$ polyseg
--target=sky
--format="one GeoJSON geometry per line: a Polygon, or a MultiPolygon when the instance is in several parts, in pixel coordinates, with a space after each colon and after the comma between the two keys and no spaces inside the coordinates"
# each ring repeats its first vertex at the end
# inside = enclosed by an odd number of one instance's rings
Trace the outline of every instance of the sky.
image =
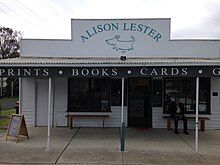
{"type": "Polygon", "coordinates": [[[0,26],[10,27],[23,33],[23,38],[62,39],[71,39],[71,32],[70,27],[71,19],[90,19],[135,18],[171,18],[171,39],[220,39],[220,0],[0,0],[0,26]]]}

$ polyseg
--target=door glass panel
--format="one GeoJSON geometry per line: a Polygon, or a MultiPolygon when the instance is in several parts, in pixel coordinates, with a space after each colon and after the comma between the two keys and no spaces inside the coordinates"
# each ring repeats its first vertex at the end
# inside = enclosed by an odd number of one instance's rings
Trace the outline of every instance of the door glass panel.
{"type": "Polygon", "coordinates": [[[133,117],[143,117],[145,116],[144,103],[144,99],[130,99],[130,108],[129,106],[130,110],[130,116],[133,117]]]}
{"type": "Polygon", "coordinates": [[[129,105],[128,106],[128,125],[131,127],[151,127],[152,125],[152,113],[150,107],[151,107],[150,86],[150,79],[144,78],[136,78],[134,79],[129,79],[128,98],[129,105]]]}
{"type": "Polygon", "coordinates": [[[69,106],[73,109],[83,111],[88,111],[88,105],[89,89],[89,79],[71,79],[71,83],[70,94],[69,98],[70,98],[69,102],[69,106]]]}

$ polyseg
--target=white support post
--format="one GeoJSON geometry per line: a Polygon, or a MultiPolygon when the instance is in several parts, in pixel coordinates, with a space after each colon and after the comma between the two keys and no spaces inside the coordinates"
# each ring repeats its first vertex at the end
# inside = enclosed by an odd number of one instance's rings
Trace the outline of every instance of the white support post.
{"type": "Polygon", "coordinates": [[[0,90],[1,88],[0,93],[0,97],[3,97],[3,86],[4,82],[3,84],[4,78],[2,77],[0,78],[1,82],[0,85],[1,83],[1,87],[0,90]]]}
{"type": "Polygon", "coordinates": [[[197,77],[196,80],[196,116],[195,131],[195,151],[198,152],[198,117],[199,103],[199,77],[197,77]]]}
{"type": "Polygon", "coordinates": [[[22,79],[23,78],[19,77],[19,114],[22,114],[22,96],[23,98],[22,93],[22,79]]]}
{"type": "Polygon", "coordinates": [[[49,82],[48,97],[48,125],[47,140],[47,150],[51,149],[50,148],[50,133],[51,129],[50,131],[51,125],[51,103],[52,97],[51,99],[52,95],[52,78],[49,78],[49,82]]]}
{"type": "Polygon", "coordinates": [[[11,97],[13,97],[14,89],[14,80],[12,78],[11,87],[11,97]]]}
{"type": "Polygon", "coordinates": [[[53,122],[54,110],[53,112],[54,106],[54,78],[51,83],[51,115],[49,116],[51,116],[50,120],[52,120],[50,122],[52,128],[53,126],[53,122]]]}
{"type": "Polygon", "coordinates": [[[121,147],[121,152],[125,151],[125,130],[124,115],[124,76],[122,79],[122,93],[121,91],[122,96],[121,111],[121,123],[120,138],[121,145],[120,149],[121,147]]]}
{"type": "Polygon", "coordinates": [[[124,78],[122,78],[122,100],[121,113],[121,125],[124,121],[124,78]]]}

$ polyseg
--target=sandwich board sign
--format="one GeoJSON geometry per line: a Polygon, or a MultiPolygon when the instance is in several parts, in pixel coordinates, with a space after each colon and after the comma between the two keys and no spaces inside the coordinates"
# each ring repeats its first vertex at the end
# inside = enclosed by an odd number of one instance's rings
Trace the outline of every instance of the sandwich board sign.
{"type": "Polygon", "coordinates": [[[29,138],[28,134],[25,120],[24,115],[14,114],[12,114],[10,118],[10,123],[9,121],[8,129],[6,137],[6,142],[8,137],[16,137],[17,139],[16,138],[16,143],[18,142],[19,136],[20,135],[28,136],[27,137],[28,140],[29,138]]]}

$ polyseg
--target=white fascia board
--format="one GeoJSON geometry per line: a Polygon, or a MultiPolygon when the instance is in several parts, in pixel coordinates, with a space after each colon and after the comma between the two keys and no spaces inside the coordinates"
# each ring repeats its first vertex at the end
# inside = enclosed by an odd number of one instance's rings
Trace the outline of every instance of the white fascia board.
{"type": "Polygon", "coordinates": [[[220,66],[220,63],[218,62],[214,63],[153,63],[135,64],[36,64],[14,64],[16,63],[10,64],[0,64],[1,67],[140,67],[147,66],[145,67],[154,66],[188,66],[220,66]]]}

